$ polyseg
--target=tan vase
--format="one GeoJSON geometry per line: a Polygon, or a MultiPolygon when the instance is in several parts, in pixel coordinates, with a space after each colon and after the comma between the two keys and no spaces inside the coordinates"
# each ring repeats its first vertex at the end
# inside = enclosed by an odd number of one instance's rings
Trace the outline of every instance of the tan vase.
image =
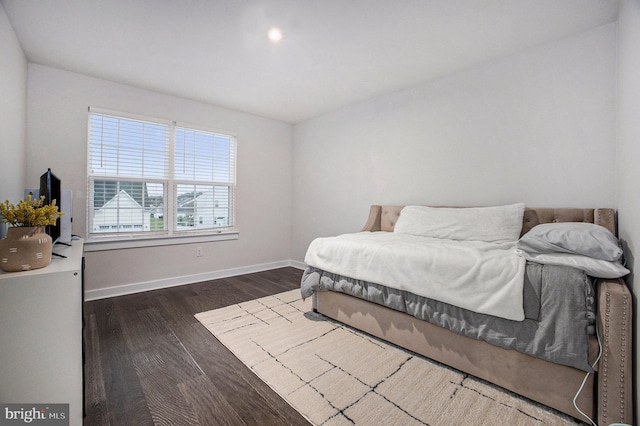
{"type": "Polygon", "coordinates": [[[6,272],[24,271],[41,268],[48,266],[51,261],[52,253],[52,240],[50,236],[45,233],[43,227],[8,227],[7,236],[0,241],[0,269],[6,272]]]}

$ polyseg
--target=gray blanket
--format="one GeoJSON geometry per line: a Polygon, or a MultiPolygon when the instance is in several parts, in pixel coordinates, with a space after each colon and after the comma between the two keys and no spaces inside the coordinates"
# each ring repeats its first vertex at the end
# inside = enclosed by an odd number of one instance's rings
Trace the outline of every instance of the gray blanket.
{"type": "Polygon", "coordinates": [[[444,303],[373,283],[356,280],[313,268],[306,268],[301,283],[301,293],[304,298],[311,296],[314,291],[335,291],[344,293],[398,310],[460,334],[556,363],[570,366],[588,372],[594,372],[588,361],[588,336],[595,331],[595,294],[592,281],[584,272],[571,267],[544,265],[529,262],[526,267],[524,293],[525,307],[525,321],[514,321],[469,311],[444,303]]]}

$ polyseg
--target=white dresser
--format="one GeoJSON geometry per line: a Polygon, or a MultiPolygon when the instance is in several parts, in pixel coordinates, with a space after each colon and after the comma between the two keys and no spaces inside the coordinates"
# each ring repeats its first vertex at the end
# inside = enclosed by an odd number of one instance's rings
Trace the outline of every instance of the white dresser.
{"type": "Polygon", "coordinates": [[[69,425],[82,425],[83,405],[82,313],[83,296],[82,292],[83,240],[75,240],[70,247],[58,244],[54,248],[54,252],[62,254],[68,258],[53,257],[48,267],[31,271],[7,273],[0,271],[0,402],[25,404],[60,403],[69,403],[69,425]]]}

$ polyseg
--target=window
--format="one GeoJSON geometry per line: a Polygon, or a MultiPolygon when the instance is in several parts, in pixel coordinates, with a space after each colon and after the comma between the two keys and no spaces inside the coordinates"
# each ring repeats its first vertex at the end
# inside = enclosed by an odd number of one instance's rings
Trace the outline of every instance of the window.
{"type": "Polygon", "coordinates": [[[89,112],[88,155],[88,239],[105,236],[138,237],[198,235],[234,229],[234,214],[236,147],[235,136],[212,130],[173,122],[99,110],[91,108],[89,112]]]}

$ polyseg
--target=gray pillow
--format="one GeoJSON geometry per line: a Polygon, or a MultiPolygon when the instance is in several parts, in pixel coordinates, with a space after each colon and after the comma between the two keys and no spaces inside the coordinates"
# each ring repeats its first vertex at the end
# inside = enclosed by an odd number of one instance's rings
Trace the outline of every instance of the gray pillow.
{"type": "Polygon", "coordinates": [[[608,261],[618,261],[621,257],[623,252],[616,237],[608,230],[600,225],[578,222],[564,222],[560,223],[550,223],[537,225],[518,240],[518,248],[523,251],[534,254],[549,254],[558,253],[575,254],[608,261]]]}
{"type": "Polygon", "coordinates": [[[554,253],[544,254],[536,254],[528,253],[523,251],[522,254],[525,259],[537,263],[551,265],[570,266],[584,271],[589,275],[593,277],[611,279],[625,276],[631,272],[618,261],[607,261],[577,254],[554,253]]]}

